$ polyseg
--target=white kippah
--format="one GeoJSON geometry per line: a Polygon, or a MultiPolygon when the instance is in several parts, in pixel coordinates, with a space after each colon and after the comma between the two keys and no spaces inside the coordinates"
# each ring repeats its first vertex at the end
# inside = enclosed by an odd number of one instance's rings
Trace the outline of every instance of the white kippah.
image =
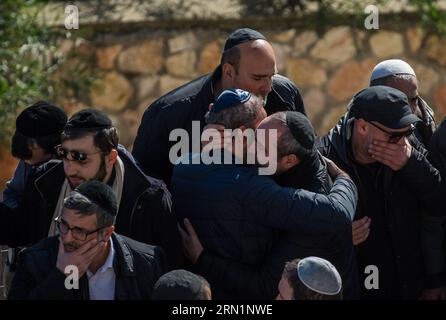
{"type": "Polygon", "coordinates": [[[297,275],[301,282],[310,289],[318,293],[326,295],[336,295],[342,290],[342,280],[336,268],[327,260],[317,257],[308,257],[299,261],[297,268],[297,275]]]}
{"type": "Polygon", "coordinates": [[[391,75],[404,74],[412,75],[416,77],[416,75],[413,69],[409,64],[402,60],[398,59],[392,59],[386,60],[381,62],[375,66],[372,72],[371,76],[370,81],[381,78],[386,77],[391,75]]]}

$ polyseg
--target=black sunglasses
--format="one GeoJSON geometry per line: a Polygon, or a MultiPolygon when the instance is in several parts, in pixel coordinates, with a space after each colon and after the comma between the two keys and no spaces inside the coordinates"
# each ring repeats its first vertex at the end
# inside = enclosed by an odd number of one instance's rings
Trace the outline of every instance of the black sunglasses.
{"type": "Polygon", "coordinates": [[[65,159],[69,161],[75,161],[82,162],[86,161],[89,155],[97,154],[98,153],[103,153],[100,151],[91,153],[87,153],[74,150],[67,150],[62,147],[62,145],[59,145],[55,147],[56,155],[61,159],[65,159]]]}
{"type": "Polygon", "coordinates": [[[399,142],[402,137],[407,137],[411,135],[414,131],[415,129],[414,125],[411,125],[409,129],[405,131],[396,133],[394,132],[390,132],[378,126],[372,122],[367,122],[369,123],[380,130],[390,136],[388,142],[394,144],[399,142]]]}

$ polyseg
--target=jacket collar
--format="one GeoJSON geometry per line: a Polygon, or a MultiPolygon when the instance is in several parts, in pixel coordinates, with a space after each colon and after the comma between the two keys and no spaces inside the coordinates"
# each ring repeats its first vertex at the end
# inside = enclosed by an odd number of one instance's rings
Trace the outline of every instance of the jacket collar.
{"type": "Polygon", "coordinates": [[[119,276],[131,277],[135,277],[136,275],[133,256],[124,240],[119,234],[113,233],[112,235],[112,239],[115,251],[115,257],[113,262],[113,266],[115,270],[119,270],[119,276]]]}

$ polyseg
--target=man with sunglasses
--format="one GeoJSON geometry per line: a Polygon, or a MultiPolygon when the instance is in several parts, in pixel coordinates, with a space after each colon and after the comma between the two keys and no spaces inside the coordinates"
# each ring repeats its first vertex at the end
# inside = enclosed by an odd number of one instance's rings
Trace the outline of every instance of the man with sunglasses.
{"type": "Polygon", "coordinates": [[[55,221],[59,235],[42,240],[34,246],[23,251],[19,257],[18,269],[10,290],[9,299],[107,300],[150,299],[155,282],[165,271],[164,257],[161,250],[157,247],[137,242],[115,233],[115,222],[118,211],[118,203],[112,188],[100,181],[86,181],[76,188],[64,199],[62,211],[55,221]]]}
{"type": "MultiPolygon", "coordinates": [[[[382,85],[391,87],[402,91],[407,97],[413,113],[422,120],[415,124],[414,134],[411,138],[419,141],[426,150],[429,145],[431,138],[437,127],[434,116],[434,112],[427,102],[420,97],[419,92],[419,83],[415,72],[411,66],[406,62],[400,59],[391,59],[382,61],[375,66],[370,77],[370,86],[382,85]]],[[[446,251],[443,246],[439,246],[438,243],[443,243],[446,235],[444,228],[446,218],[430,215],[424,217],[424,224],[428,231],[424,233],[423,241],[427,242],[424,254],[425,263],[428,276],[426,283],[426,290],[423,290],[422,299],[437,299],[446,297],[445,277],[446,271],[446,251]]],[[[367,224],[367,216],[362,219],[354,222],[354,226],[358,231],[354,233],[359,237],[369,230],[361,227],[367,224]]]]}
{"type": "Polygon", "coordinates": [[[61,137],[61,145],[57,147],[57,154],[63,160],[55,160],[47,163],[26,186],[22,203],[17,209],[13,210],[0,204],[0,243],[12,246],[33,244],[47,236],[55,235],[57,230],[54,221],[63,206],[63,201],[73,189],[85,181],[96,180],[106,183],[112,188],[117,197],[119,209],[115,227],[118,232],[139,241],[160,246],[164,249],[170,266],[177,266],[181,264],[180,242],[175,219],[170,211],[170,195],[165,186],[161,181],[144,175],[135,163],[132,157],[122,146],[118,146],[118,132],[106,114],[96,109],[88,108],[78,112],[71,117],[65,127],[61,137]]]}
{"type": "Polygon", "coordinates": [[[430,199],[430,190],[439,185],[439,173],[427,160],[420,150],[420,145],[409,143],[409,137],[413,131],[413,127],[420,119],[412,112],[405,94],[397,89],[385,86],[372,86],[361,91],[354,96],[349,111],[329,133],[318,141],[318,148],[321,153],[332,160],[342,169],[351,175],[359,190],[359,197],[355,220],[368,216],[370,230],[363,239],[353,239],[356,246],[361,288],[361,299],[417,299],[424,286],[424,275],[422,255],[422,244],[420,240],[422,213],[430,199]],[[378,274],[373,275],[375,282],[371,281],[366,266],[376,266],[378,274]]]}

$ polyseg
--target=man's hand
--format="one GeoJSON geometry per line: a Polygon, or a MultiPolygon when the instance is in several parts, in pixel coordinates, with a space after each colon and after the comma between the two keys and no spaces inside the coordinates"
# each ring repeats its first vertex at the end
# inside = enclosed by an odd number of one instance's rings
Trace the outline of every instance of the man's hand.
{"type": "Polygon", "coordinates": [[[406,164],[412,153],[412,147],[406,137],[402,137],[397,144],[394,144],[382,141],[374,140],[372,144],[370,144],[369,148],[369,152],[374,159],[390,168],[394,171],[398,171],[406,164]]]}
{"type": "Polygon", "coordinates": [[[184,221],[185,230],[178,224],[178,229],[180,233],[182,240],[183,250],[187,258],[194,264],[195,264],[203,251],[203,247],[190,221],[186,218],[184,221]]]}
{"type": "Polygon", "coordinates": [[[339,176],[344,176],[349,178],[349,175],[338,167],[334,162],[329,159],[325,157],[324,158],[324,159],[327,165],[327,169],[330,175],[333,179],[335,179],[339,176]]]}
{"type": "Polygon", "coordinates": [[[369,217],[366,216],[358,220],[352,222],[353,245],[358,245],[363,242],[368,238],[370,232],[370,228],[371,220],[369,217]]]}
{"type": "Polygon", "coordinates": [[[431,289],[427,289],[423,290],[421,295],[419,299],[422,300],[446,300],[446,287],[441,287],[439,288],[431,289]]]}
{"type": "Polygon", "coordinates": [[[99,241],[95,238],[89,241],[83,245],[79,248],[71,252],[66,252],[63,244],[61,239],[59,239],[59,248],[56,266],[63,273],[65,273],[65,268],[69,265],[73,265],[77,267],[79,272],[79,277],[82,277],[94,259],[100,251],[105,245],[104,241],[97,242],[99,241]]]}

